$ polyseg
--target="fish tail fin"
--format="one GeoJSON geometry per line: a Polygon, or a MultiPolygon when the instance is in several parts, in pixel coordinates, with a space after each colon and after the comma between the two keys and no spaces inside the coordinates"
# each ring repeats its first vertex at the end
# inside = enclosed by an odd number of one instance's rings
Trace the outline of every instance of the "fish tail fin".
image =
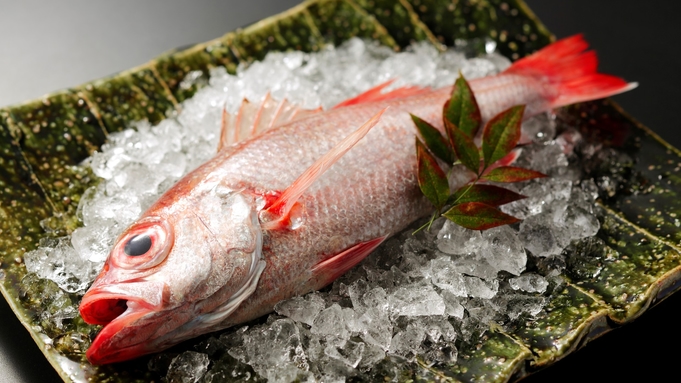
{"type": "Polygon", "coordinates": [[[507,69],[506,73],[519,74],[542,78],[554,87],[553,91],[557,95],[551,101],[551,107],[555,108],[578,102],[587,101],[607,97],[634,89],[638,84],[634,82],[630,84],[621,78],[597,72],[598,59],[594,50],[588,50],[588,44],[581,33],[560,40],[527,57],[520,59],[507,69]]]}

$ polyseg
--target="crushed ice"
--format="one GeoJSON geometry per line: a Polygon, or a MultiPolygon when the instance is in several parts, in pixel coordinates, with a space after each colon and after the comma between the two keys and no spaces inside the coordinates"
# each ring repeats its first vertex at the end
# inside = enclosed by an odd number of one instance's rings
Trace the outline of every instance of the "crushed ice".
{"type": "MultiPolygon", "coordinates": [[[[524,148],[518,164],[547,173],[552,177],[524,183],[516,190],[529,198],[504,206],[503,210],[524,220],[518,225],[497,228],[480,233],[438,219],[431,231],[412,236],[409,230],[392,238],[357,267],[336,281],[330,288],[278,303],[265,323],[231,329],[204,342],[212,352],[187,351],[173,358],[165,378],[172,382],[218,381],[222,377],[251,377],[237,362],[248,364],[259,376],[272,382],[303,381],[344,381],[346,377],[368,372],[378,364],[393,360],[413,360],[417,355],[428,363],[457,361],[457,341],[473,340],[494,323],[505,323],[521,318],[530,318],[542,309],[550,283],[560,285],[561,252],[574,240],[595,235],[600,225],[593,213],[596,187],[592,181],[580,181],[580,172],[570,165],[564,150],[574,137],[555,137],[555,122],[545,114],[523,123],[524,135],[533,142],[524,148]],[[525,272],[529,260],[554,259],[542,272],[525,272]]],[[[222,68],[213,69],[208,85],[182,104],[183,112],[154,126],[142,121],[132,128],[109,136],[107,145],[85,162],[102,181],[84,194],[77,212],[83,224],[71,237],[48,240],[40,248],[25,255],[27,270],[57,283],[64,291],[82,294],[98,272],[117,235],[180,177],[210,158],[216,150],[222,106],[234,113],[243,98],[260,99],[269,91],[275,99],[285,98],[310,108],[321,105],[326,108],[389,79],[398,78],[393,86],[411,84],[437,87],[451,85],[460,70],[468,79],[498,73],[510,63],[497,53],[471,59],[456,50],[440,53],[427,44],[418,44],[401,53],[353,38],[341,47],[310,54],[298,52],[274,53],[231,76],[222,68]]],[[[182,84],[189,86],[198,78],[191,72],[182,84]]]]}

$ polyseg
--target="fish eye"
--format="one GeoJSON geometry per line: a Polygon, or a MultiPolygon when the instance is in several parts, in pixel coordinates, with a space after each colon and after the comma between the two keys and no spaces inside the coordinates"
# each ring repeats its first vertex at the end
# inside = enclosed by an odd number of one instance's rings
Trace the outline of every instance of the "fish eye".
{"type": "Polygon", "coordinates": [[[154,217],[147,217],[135,223],[129,227],[127,231],[122,234],[113,249],[110,258],[114,265],[127,269],[147,269],[157,265],[165,260],[173,245],[174,241],[174,237],[172,227],[164,220],[154,217]]]}
{"type": "Polygon", "coordinates": [[[124,247],[124,252],[129,256],[138,256],[142,255],[146,253],[150,250],[152,245],[152,241],[149,235],[143,234],[145,235],[136,235],[129,239],[126,243],[124,247]]]}

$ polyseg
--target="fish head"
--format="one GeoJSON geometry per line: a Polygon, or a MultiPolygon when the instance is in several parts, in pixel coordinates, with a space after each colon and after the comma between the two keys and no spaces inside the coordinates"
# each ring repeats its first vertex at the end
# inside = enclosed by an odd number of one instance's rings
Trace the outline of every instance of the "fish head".
{"type": "Polygon", "coordinates": [[[162,350],[182,341],[216,329],[254,291],[265,264],[262,258],[262,237],[254,199],[247,194],[223,188],[213,188],[197,197],[181,199],[172,204],[157,203],[161,208],[152,207],[120,236],[111,251],[101,272],[83,298],[79,310],[86,323],[104,325],[85,355],[92,364],[106,364],[130,359],[162,350]]]}

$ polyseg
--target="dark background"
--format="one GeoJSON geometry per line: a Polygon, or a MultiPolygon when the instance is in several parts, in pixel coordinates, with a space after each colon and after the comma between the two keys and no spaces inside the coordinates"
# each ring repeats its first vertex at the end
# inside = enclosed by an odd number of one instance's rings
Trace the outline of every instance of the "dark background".
{"type": "MultiPolygon", "coordinates": [[[[0,106],[21,102],[61,88],[72,86],[141,64],[169,49],[218,37],[228,31],[282,11],[296,4],[296,0],[200,1],[158,0],[105,2],[69,1],[61,2],[35,1],[12,2],[0,0],[0,106]]],[[[614,98],[632,115],[676,147],[681,147],[681,120],[678,93],[681,89],[681,56],[678,45],[681,26],[677,20],[681,14],[681,2],[668,0],[629,1],[567,0],[525,0],[545,24],[559,38],[582,32],[599,54],[601,71],[641,83],[638,89],[614,98]]],[[[681,293],[658,305],[633,322],[591,343],[585,348],[555,365],[528,378],[526,382],[656,381],[678,381],[676,346],[681,342],[678,326],[681,315],[681,293]]],[[[4,301],[0,298],[0,382],[59,382],[58,377],[4,301]]]]}

